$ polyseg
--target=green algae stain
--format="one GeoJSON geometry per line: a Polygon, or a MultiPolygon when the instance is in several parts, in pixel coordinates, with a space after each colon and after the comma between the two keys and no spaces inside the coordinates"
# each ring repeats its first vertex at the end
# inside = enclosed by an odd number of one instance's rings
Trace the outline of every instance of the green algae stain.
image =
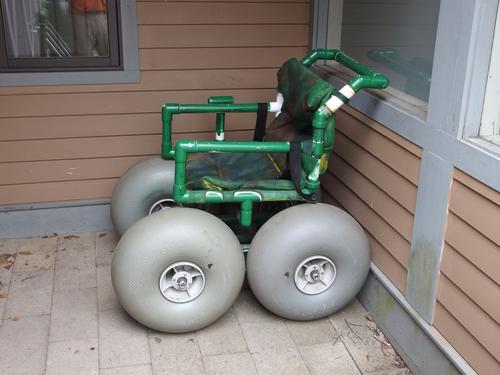
{"type": "Polygon", "coordinates": [[[429,322],[432,315],[432,310],[434,306],[434,297],[437,280],[438,252],[435,247],[428,243],[417,243],[412,250],[409,263],[411,266],[411,270],[408,274],[407,287],[407,296],[409,301],[420,314],[429,322]]]}

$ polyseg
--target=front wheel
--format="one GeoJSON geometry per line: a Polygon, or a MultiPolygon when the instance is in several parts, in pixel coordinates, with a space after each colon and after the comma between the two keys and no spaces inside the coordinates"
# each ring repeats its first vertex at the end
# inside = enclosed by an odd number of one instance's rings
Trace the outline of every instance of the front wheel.
{"type": "Polygon", "coordinates": [[[131,226],[140,219],[163,208],[177,205],[172,199],[172,188],[174,180],[174,161],[161,159],[161,156],[154,156],[140,162],[128,169],[115,186],[112,195],[110,206],[111,217],[115,230],[121,235],[131,226]]]}
{"type": "Polygon", "coordinates": [[[209,325],[223,315],[235,301],[243,283],[245,272],[245,262],[238,240],[229,227],[216,217],[206,212],[190,208],[175,208],[155,213],[140,220],[125,233],[118,244],[113,257],[111,270],[113,287],[121,305],[131,316],[146,326],[156,330],[173,333],[194,331],[209,325]]]}
{"type": "Polygon", "coordinates": [[[263,225],[254,238],[247,256],[247,275],[250,287],[258,300],[269,310],[282,317],[295,320],[312,320],[327,316],[339,310],[352,300],[362,287],[369,271],[370,255],[369,245],[365,233],[359,224],[346,212],[334,206],[319,203],[298,205],[284,210],[275,215],[263,225]]]}

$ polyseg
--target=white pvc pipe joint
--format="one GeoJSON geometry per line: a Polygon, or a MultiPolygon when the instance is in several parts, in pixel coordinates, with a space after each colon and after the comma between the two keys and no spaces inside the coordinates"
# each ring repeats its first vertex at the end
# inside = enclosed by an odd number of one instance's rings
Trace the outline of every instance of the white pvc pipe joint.
{"type": "Polygon", "coordinates": [[[270,102],[269,105],[269,112],[275,112],[276,114],[276,116],[280,114],[282,106],[284,102],[284,98],[282,94],[278,92],[277,94],[276,101],[274,102],[270,102]]]}
{"type": "MultiPolygon", "coordinates": [[[[345,104],[341,99],[334,95],[332,95],[332,96],[325,104],[329,109],[332,113],[336,112],[341,106],[345,104]]],[[[353,95],[354,97],[355,91],[348,85],[346,85],[340,89],[339,92],[341,94],[348,99],[350,99],[353,95]]]]}

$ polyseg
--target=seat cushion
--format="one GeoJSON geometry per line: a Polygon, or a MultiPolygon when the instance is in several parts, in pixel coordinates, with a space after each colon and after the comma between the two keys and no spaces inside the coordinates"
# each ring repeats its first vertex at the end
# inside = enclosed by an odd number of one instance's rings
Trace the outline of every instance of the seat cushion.
{"type": "Polygon", "coordinates": [[[282,111],[286,112],[292,117],[299,128],[302,128],[311,124],[312,118],[317,109],[329,99],[334,92],[334,88],[311,70],[303,65],[297,59],[293,58],[283,64],[278,73],[278,82],[277,91],[283,94],[284,98],[284,102],[282,111]]]}
{"type": "MultiPolygon", "coordinates": [[[[191,155],[187,165],[188,189],[230,190],[245,189],[259,189],[286,190],[294,188],[290,181],[278,179],[287,175],[288,158],[286,153],[209,153],[191,155]]],[[[284,100],[282,111],[266,129],[265,141],[303,141],[303,151],[308,155],[311,151],[311,122],[316,110],[330,98],[334,90],[332,86],[295,59],[291,59],[283,64],[278,73],[278,83],[277,90],[283,94],[284,100]]]]}

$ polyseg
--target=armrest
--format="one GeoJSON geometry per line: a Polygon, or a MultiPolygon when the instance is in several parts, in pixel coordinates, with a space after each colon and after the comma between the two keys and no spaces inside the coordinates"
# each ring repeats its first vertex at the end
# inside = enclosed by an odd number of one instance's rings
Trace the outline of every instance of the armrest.
{"type": "Polygon", "coordinates": [[[216,113],[218,117],[216,125],[218,132],[223,132],[223,121],[222,117],[224,113],[238,112],[240,113],[257,112],[259,104],[255,103],[240,104],[228,103],[227,98],[220,100],[216,99],[214,103],[204,104],[178,104],[168,103],[163,105],[162,110],[162,139],[161,154],[164,159],[173,158],[175,153],[172,147],[172,121],[173,115],[189,113],[216,113]]]}
{"type": "MultiPolygon", "coordinates": [[[[162,141],[161,154],[163,158],[173,158],[174,154],[172,147],[171,135],[172,129],[172,118],[174,114],[195,113],[216,113],[216,140],[223,140],[224,124],[224,114],[236,112],[241,113],[258,112],[258,103],[244,103],[240,104],[234,103],[234,98],[230,96],[213,96],[209,98],[208,104],[183,104],[167,103],[162,106],[162,141]]],[[[267,104],[269,112],[274,112],[279,113],[283,104],[284,99],[282,93],[277,94],[276,102],[271,102],[267,104]]]]}

